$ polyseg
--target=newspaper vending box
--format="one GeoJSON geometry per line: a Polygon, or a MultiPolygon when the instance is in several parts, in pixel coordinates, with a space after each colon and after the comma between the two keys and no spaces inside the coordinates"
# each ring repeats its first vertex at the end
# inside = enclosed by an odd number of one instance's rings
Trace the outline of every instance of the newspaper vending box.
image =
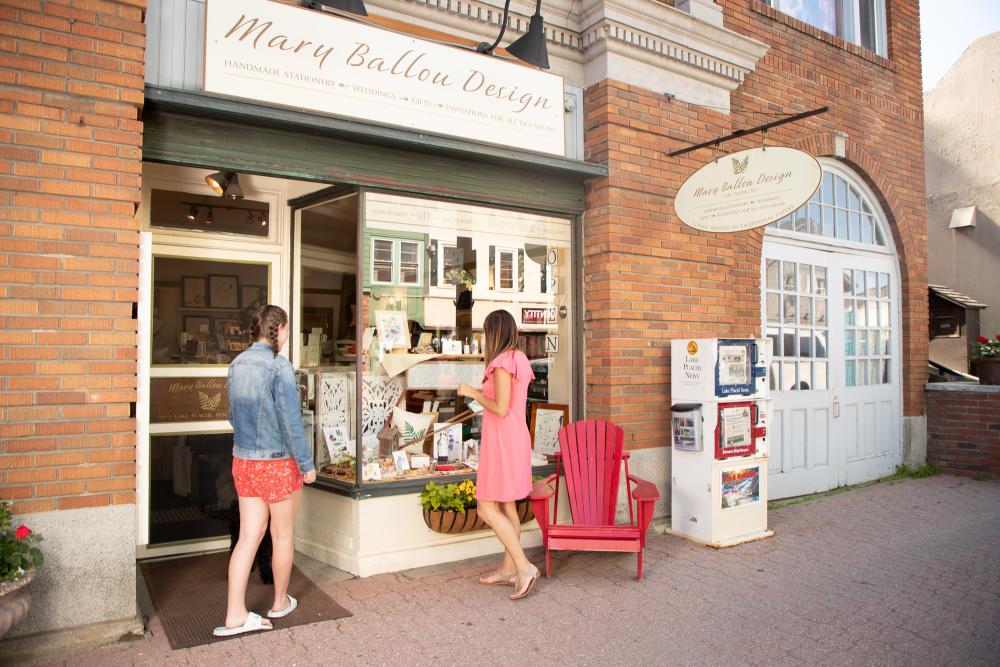
{"type": "Polygon", "coordinates": [[[671,497],[672,532],[715,547],[729,546],[773,535],[767,528],[767,452],[769,392],[767,375],[770,353],[770,341],[766,339],[686,339],[672,341],[672,386],[671,427],[672,446],[671,497]]]}

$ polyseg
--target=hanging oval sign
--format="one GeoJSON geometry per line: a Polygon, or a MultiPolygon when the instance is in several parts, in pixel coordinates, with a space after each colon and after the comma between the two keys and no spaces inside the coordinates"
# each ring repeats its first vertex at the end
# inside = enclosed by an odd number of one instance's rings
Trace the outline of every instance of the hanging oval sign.
{"type": "Polygon", "coordinates": [[[808,201],[819,187],[822,177],[822,169],[817,159],[809,153],[786,147],[764,147],[729,154],[701,167],[684,182],[677,192],[674,202],[675,211],[682,222],[697,229],[714,232],[736,232],[770,224],[795,211],[808,201]]]}

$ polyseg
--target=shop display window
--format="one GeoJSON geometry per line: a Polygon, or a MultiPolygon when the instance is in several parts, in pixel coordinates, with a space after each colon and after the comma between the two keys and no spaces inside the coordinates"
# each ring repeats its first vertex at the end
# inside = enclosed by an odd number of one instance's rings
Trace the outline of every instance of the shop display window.
{"type": "MultiPolygon", "coordinates": [[[[360,483],[382,485],[476,471],[481,415],[469,416],[467,401],[455,393],[459,382],[480,387],[485,369],[483,321],[490,312],[503,308],[513,315],[520,331],[519,347],[528,355],[535,378],[529,386],[526,426],[535,426],[535,465],[548,465],[559,425],[570,418],[573,395],[573,348],[570,220],[499,209],[366,192],[354,199],[363,220],[360,241],[355,244],[358,210],[344,210],[338,220],[332,209],[319,228],[360,252],[361,276],[320,274],[313,268],[302,268],[303,305],[309,290],[320,289],[318,281],[351,285],[338,291],[343,298],[357,299],[360,315],[356,333],[341,330],[328,357],[318,325],[303,328],[298,376],[306,431],[314,436],[314,452],[320,477],[353,485],[360,483]],[[318,360],[309,353],[309,338],[321,347],[318,360]],[[336,351],[339,343],[348,354],[341,360],[336,351]]],[[[314,241],[301,255],[333,261],[332,249],[319,249],[314,241]]],[[[303,245],[311,234],[304,215],[302,229],[303,245]]]]}
{"type": "Polygon", "coordinates": [[[200,365],[226,365],[250,344],[249,324],[255,311],[267,303],[269,272],[268,264],[261,264],[155,256],[153,262],[153,307],[151,356],[153,365],[189,364],[200,365]]]}

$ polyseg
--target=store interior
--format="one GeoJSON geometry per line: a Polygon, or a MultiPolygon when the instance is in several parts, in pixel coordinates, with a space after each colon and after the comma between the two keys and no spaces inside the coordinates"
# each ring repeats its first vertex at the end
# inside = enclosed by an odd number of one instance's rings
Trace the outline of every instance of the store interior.
{"type": "Polygon", "coordinates": [[[229,362],[249,345],[249,318],[267,301],[287,309],[294,332],[286,352],[296,370],[304,425],[320,477],[315,486],[347,495],[362,486],[370,490],[409,482],[422,488],[423,480],[473,476],[476,470],[481,419],[454,390],[460,381],[479,387],[485,370],[483,322],[488,313],[502,308],[514,315],[520,331],[519,347],[528,355],[534,377],[529,385],[527,419],[535,443],[534,466],[549,466],[557,429],[572,415],[573,331],[567,305],[571,303],[571,221],[515,211],[240,174],[241,198],[214,197],[200,182],[204,170],[147,165],[153,177],[146,226],[153,234],[151,297],[149,485],[149,545],[201,540],[224,535],[235,495],[230,475],[232,435],[226,422],[225,376],[229,362]]]}

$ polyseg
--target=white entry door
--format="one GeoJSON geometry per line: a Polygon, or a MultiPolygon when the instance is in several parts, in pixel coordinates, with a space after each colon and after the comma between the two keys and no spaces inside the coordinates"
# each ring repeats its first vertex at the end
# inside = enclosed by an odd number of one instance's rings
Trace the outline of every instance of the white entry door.
{"type": "Polygon", "coordinates": [[[774,359],[770,370],[772,394],[769,469],[769,485],[771,498],[789,497],[827,490],[845,484],[871,480],[890,472],[900,459],[901,398],[899,365],[897,273],[893,255],[824,247],[818,243],[793,243],[769,234],[764,244],[762,275],[762,315],[765,334],[772,340],[774,359]]]}

